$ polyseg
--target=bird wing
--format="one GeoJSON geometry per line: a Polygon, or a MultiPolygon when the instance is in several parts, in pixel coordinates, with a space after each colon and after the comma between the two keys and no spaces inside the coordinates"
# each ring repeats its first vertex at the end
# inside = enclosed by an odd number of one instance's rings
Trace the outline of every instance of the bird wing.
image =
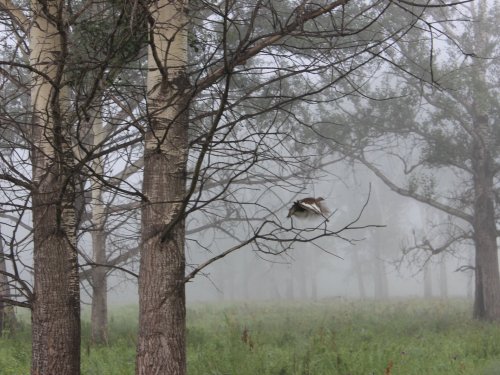
{"type": "Polygon", "coordinates": [[[308,202],[300,201],[296,203],[304,209],[308,211],[318,215],[322,215],[322,211],[320,206],[315,202],[308,202]]]}

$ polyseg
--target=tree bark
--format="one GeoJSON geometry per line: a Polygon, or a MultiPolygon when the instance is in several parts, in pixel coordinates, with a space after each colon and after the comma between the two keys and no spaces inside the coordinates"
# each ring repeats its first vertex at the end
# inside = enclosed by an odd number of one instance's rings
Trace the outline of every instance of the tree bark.
{"type": "Polygon", "coordinates": [[[33,194],[34,248],[34,297],[32,303],[32,359],[31,374],[36,375],[78,375],[80,371],[80,300],[76,242],[74,198],[75,186],[72,165],[72,155],[67,126],[64,120],[67,89],[63,87],[63,74],[67,49],[65,14],[65,3],[61,0],[52,0],[41,2],[33,0],[31,4],[33,19],[30,35],[31,51],[30,58],[32,67],[44,74],[34,74],[31,95],[33,113],[32,148],[34,190],[33,194]]]}
{"type": "Polygon", "coordinates": [[[3,272],[7,272],[3,245],[3,241],[0,237],[0,337],[2,337],[5,329],[10,335],[14,333],[16,326],[16,317],[12,306],[10,306],[2,300],[3,298],[7,299],[11,298],[10,293],[9,281],[7,276],[3,272]]]}
{"type": "MultiPolygon", "coordinates": [[[[470,112],[472,120],[472,145],[471,160],[473,172],[474,200],[473,204],[474,216],[472,224],[474,231],[474,241],[476,249],[475,268],[475,292],[474,317],[484,320],[495,321],[500,321],[500,278],[498,260],[497,236],[495,214],[495,159],[497,146],[495,142],[495,130],[489,125],[489,116],[493,110],[491,102],[496,96],[495,91],[490,91],[490,86],[487,74],[488,70],[487,59],[479,59],[474,65],[475,69],[472,73],[472,84],[470,85],[472,101],[470,112]]],[[[474,51],[480,56],[487,56],[491,54],[490,45],[493,41],[489,37],[491,32],[487,26],[491,12],[486,1],[480,1],[472,10],[475,20],[472,26],[471,33],[474,51]]]]}
{"type": "Polygon", "coordinates": [[[474,317],[478,319],[496,321],[500,321],[500,278],[498,262],[498,251],[496,241],[497,234],[494,207],[494,174],[493,161],[490,149],[489,141],[488,117],[479,115],[476,120],[472,154],[474,193],[474,217],[472,225],[474,230],[474,241],[476,250],[475,267],[475,292],[474,317]]]}
{"type": "Polygon", "coordinates": [[[141,375],[159,374],[170,375],[184,375],[186,370],[185,315],[185,227],[182,207],[186,192],[186,171],[188,144],[187,100],[184,94],[189,87],[185,70],[187,62],[186,4],[182,1],[159,0],[150,7],[152,23],[148,61],[148,105],[150,124],[145,135],[145,147],[143,192],[147,199],[142,208],[142,239],[139,284],[139,331],[137,349],[136,374],[141,375]]]}
{"type": "MultiPolygon", "coordinates": [[[[93,343],[100,344],[104,344],[108,342],[108,317],[107,294],[107,268],[99,266],[93,266],[91,274],[92,300],[91,313],[91,338],[93,343]]],[[[97,178],[92,178],[91,195],[92,245],[93,259],[96,264],[107,264],[106,247],[105,218],[105,208],[102,195],[103,191],[102,182],[97,178]]],[[[92,142],[94,146],[101,145],[105,137],[105,132],[102,126],[101,116],[97,113],[92,124],[92,142]]],[[[104,176],[103,158],[95,158],[92,163],[92,169],[97,176],[104,176]]]]}
{"type": "MultiPolygon", "coordinates": [[[[98,344],[106,344],[108,341],[108,319],[107,296],[107,271],[105,267],[95,266],[92,270],[91,276],[92,290],[91,323],[91,338],[93,343],[98,344]]],[[[94,259],[97,264],[105,264],[107,260],[105,250],[105,234],[96,229],[99,232],[92,232],[92,238],[94,259]]]]}

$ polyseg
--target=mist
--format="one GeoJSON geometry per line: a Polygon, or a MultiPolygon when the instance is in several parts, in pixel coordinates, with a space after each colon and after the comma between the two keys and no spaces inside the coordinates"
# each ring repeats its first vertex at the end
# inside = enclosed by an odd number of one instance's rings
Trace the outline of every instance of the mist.
{"type": "MultiPolygon", "coordinates": [[[[472,298],[473,276],[466,266],[470,265],[471,249],[466,247],[435,255],[424,248],[409,250],[423,233],[432,234],[436,229],[436,221],[447,218],[434,209],[394,193],[374,177],[369,170],[360,166],[355,168],[340,166],[329,171],[317,171],[327,176],[323,181],[304,186],[302,193],[289,196],[289,206],[297,197],[314,196],[324,196],[326,204],[333,213],[327,225],[334,228],[343,226],[363,210],[358,226],[373,225],[378,227],[352,230],[338,238],[320,239],[310,243],[295,243],[292,248],[279,255],[265,254],[250,248],[243,248],[206,268],[187,284],[187,299],[190,304],[203,303],[259,301],[300,301],[342,298],[355,299],[386,300],[392,298],[472,298]]],[[[196,265],[230,247],[235,237],[245,234],[236,232],[231,238],[218,233],[214,238],[191,237],[187,257],[187,265],[196,265]],[[205,244],[199,248],[192,244],[205,244]]],[[[116,271],[110,281],[109,301],[112,305],[137,304],[137,285],[135,279],[116,271]]],[[[294,226],[317,227],[321,230],[324,220],[320,219],[295,219],[294,226]]],[[[274,214],[287,224],[288,205],[274,214]]]]}

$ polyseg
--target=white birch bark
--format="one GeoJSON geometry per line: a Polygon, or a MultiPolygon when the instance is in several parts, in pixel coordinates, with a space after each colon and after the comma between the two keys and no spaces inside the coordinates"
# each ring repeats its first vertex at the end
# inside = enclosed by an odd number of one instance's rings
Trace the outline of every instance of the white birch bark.
{"type": "Polygon", "coordinates": [[[44,2],[33,0],[31,4],[33,19],[30,35],[30,65],[40,73],[33,73],[33,85],[31,91],[31,101],[33,113],[32,148],[34,193],[33,198],[34,254],[34,299],[32,303],[32,361],[31,374],[36,375],[78,375],[80,371],[80,301],[76,243],[76,231],[74,203],[74,178],[72,168],[72,156],[67,125],[65,121],[67,101],[67,88],[63,86],[67,41],[66,37],[65,4],[63,0],[49,0],[44,2]]]}

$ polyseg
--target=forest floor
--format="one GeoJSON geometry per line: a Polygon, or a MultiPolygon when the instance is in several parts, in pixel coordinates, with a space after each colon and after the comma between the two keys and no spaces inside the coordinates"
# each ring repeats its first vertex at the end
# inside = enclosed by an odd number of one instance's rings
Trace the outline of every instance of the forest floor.
{"type": "MultiPolygon", "coordinates": [[[[419,375],[500,375],[500,324],[475,322],[471,318],[471,302],[462,300],[438,300],[404,299],[382,302],[334,299],[315,302],[290,302],[274,303],[254,302],[192,305],[188,310],[188,375],[419,375]]],[[[88,319],[83,322],[82,354],[82,375],[125,375],[134,373],[135,341],[137,325],[137,306],[112,309],[110,316],[110,339],[108,345],[94,346],[90,344],[88,319]]],[[[25,323],[14,338],[0,338],[0,375],[23,375],[29,373],[30,350],[29,326],[25,323]]]]}

